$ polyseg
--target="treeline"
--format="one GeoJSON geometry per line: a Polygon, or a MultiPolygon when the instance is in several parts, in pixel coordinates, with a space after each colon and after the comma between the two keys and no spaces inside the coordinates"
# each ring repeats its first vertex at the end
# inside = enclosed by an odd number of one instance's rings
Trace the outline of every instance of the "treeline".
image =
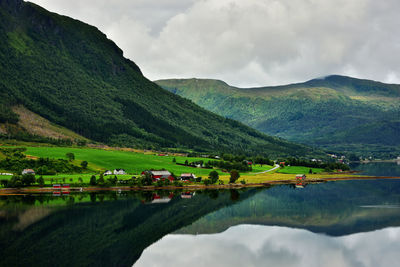
{"type": "Polygon", "coordinates": [[[24,148],[20,148],[6,149],[2,148],[0,152],[6,156],[6,158],[0,161],[0,169],[3,169],[15,172],[16,173],[21,173],[23,169],[31,169],[35,170],[36,174],[43,175],[54,175],[58,173],[79,173],[83,172],[84,168],[74,165],[67,160],[61,159],[52,159],[46,158],[32,159],[26,158],[26,154],[23,154],[24,148]]]}
{"type": "Polygon", "coordinates": [[[234,162],[222,161],[218,161],[214,160],[212,161],[207,161],[205,164],[206,167],[216,167],[229,172],[233,170],[236,170],[240,171],[245,172],[251,171],[252,169],[251,165],[244,161],[239,162],[235,161],[234,162]]]}
{"type": "Polygon", "coordinates": [[[346,170],[350,170],[350,167],[346,164],[338,162],[323,162],[313,161],[302,159],[292,158],[289,158],[285,159],[279,159],[278,162],[285,162],[285,166],[303,166],[313,168],[321,168],[326,170],[327,171],[337,170],[340,169],[344,171],[346,170]]]}

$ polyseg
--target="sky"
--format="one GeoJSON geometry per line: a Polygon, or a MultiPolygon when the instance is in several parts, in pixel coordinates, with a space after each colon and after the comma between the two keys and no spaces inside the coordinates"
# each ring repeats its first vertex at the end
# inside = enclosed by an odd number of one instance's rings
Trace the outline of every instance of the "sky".
{"type": "Polygon", "coordinates": [[[393,266],[398,265],[398,252],[400,248],[400,228],[387,228],[371,232],[361,233],[338,237],[332,237],[322,234],[316,234],[305,230],[274,226],[248,225],[240,225],[230,228],[224,232],[216,234],[198,235],[167,235],[144,250],[141,256],[134,266],[139,267],[166,266],[185,267],[189,266],[194,267],[225,266],[235,267],[248,266],[313,267],[360,267],[393,266]]]}
{"type": "Polygon", "coordinates": [[[221,79],[232,85],[243,87],[274,85],[301,82],[326,75],[337,74],[376,80],[391,83],[400,83],[400,1],[396,0],[262,0],[167,0],[30,0],[51,11],[78,19],[99,28],[124,51],[124,56],[137,63],[146,77],[152,80],[171,78],[206,78],[221,79]]]}

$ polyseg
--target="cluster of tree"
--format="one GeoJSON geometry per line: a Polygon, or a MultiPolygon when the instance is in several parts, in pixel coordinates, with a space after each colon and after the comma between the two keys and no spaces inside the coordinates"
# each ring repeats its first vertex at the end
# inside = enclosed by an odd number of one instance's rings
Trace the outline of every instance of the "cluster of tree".
{"type": "Polygon", "coordinates": [[[252,167],[246,161],[236,162],[231,162],[220,160],[222,161],[211,160],[213,161],[208,161],[205,163],[205,167],[207,168],[214,167],[221,168],[219,169],[230,171],[235,169],[240,171],[247,172],[252,170],[252,167]]]}
{"type": "Polygon", "coordinates": [[[23,169],[34,169],[38,175],[53,175],[57,173],[80,173],[85,170],[87,166],[87,162],[81,164],[81,167],[74,165],[67,160],[61,159],[51,159],[47,158],[31,159],[26,158],[25,154],[23,154],[24,149],[2,149],[1,151],[6,157],[5,159],[0,161],[0,168],[18,173],[21,173],[23,169]]]}
{"type": "Polygon", "coordinates": [[[38,181],[36,181],[35,176],[31,174],[27,174],[23,175],[15,175],[9,180],[1,180],[0,182],[3,187],[16,188],[22,187],[29,186],[36,183],[37,182],[40,184],[44,184],[44,181],[42,177],[39,178],[38,181]]]}
{"type": "Polygon", "coordinates": [[[340,169],[343,170],[350,170],[350,167],[346,164],[338,162],[322,162],[293,158],[288,158],[286,159],[280,159],[277,161],[281,162],[285,162],[286,166],[290,165],[291,166],[303,166],[313,168],[321,168],[327,170],[327,171],[340,169]]]}
{"type": "Polygon", "coordinates": [[[264,165],[274,165],[274,161],[269,159],[269,158],[261,156],[256,156],[258,157],[255,157],[251,159],[252,163],[256,164],[260,164],[261,166],[264,165]]]}

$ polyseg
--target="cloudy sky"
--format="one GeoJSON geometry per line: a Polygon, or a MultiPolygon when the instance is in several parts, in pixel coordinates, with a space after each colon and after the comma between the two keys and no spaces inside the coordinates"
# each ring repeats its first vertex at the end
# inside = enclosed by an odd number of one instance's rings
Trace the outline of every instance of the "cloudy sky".
{"type": "Polygon", "coordinates": [[[255,86],[272,85],[302,81],[331,74],[340,74],[400,84],[400,1],[396,0],[377,1],[371,0],[203,0],[31,0],[51,11],[70,16],[96,26],[123,49],[124,55],[137,63],[147,78],[152,80],[166,78],[217,78],[237,86],[255,86]]]}
{"type": "Polygon", "coordinates": [[[227,266],[233,267],[246,266],[315,267],[323,266],[328,267],[360,267],[393,266],[398,265],[398,253],[400,249],[400,228],[388,228],[371,232],[361,233],[340,237],[332,237],[314,233],[304,230],[273,226],[240,225],[233,227],[222,233],[207,235],[168,235],[144,250],[143,254],[134,266],[138,267],[142,266],[147,267],[157,266],[192,267],[227,266]]]}

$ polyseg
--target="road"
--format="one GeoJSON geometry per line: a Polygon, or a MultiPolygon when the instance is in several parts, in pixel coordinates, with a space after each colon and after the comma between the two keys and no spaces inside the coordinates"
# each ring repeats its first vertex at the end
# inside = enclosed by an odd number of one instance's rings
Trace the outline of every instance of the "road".
{"type": "Polygon", "coordinates": [[[275,167],[271,169],[261,172],[255,173],[256,174],[260,174],[270,172],[275,170],[279,168],[280,167],[279,164],[275,164],[275,167]]]}

